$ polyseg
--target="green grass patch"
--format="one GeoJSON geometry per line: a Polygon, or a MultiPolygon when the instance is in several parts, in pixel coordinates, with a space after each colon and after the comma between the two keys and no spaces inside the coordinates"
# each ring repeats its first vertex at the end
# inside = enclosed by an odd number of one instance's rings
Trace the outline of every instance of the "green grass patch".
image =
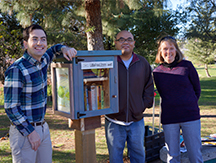
{"type": "Polygon", "coordinates": [[[9,140],[0,140],[0,160],[1,160],[0,162],[3,163],[11,163],[12,161],[11,152],[9,142],[9,140]]]}
{"type": "Polygon", "coordinates": [[[0,87],[0,105],[4,105],[4,98],[3,87],[0,87]]]}
{"type": "Polygon", "coordinates": [[[201,96],[199,101],[199,105],[215,105],[216,103],[216,76],[214,76],[210,78],[201,78],[200,80],[201,88],[202,92],[201,90],[201,96]]]}

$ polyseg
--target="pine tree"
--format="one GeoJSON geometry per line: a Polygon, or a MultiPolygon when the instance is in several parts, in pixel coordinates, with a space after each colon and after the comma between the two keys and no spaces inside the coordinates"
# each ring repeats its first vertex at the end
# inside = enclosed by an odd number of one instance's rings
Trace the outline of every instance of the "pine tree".
{"type": "Polygon", "coordinates": [[[54,0],[56,1],[49,0],[45,1],[39,0],[6,0],[0,2],[0,8],[5,11],[14,11],[18,12],[17,19],[22,23],[23,27],[32,23],[38,23],[44,27],[47,30],[49,43],[53,44],[57,42],[62,42],[70,46],[76,47],[76,49],[86,49],[86,41],[88,41],[88,50],[95,50],[104,49],[104,44],[106,50],[114,49],[114,43],[115,35],[121,30],[128,30],[132,32],[136,38],[136,45],[135,52],[136,52],[144,56],[151,62],[154,58],[156,49],[157,49],[156,42],[157,37],[163,33],[167,33],[171,35],[175,35],[179,29],[174,27],[176,24],[173,18],[173,15],[163,9],[166,0],[79,0],[81,1],[73,0],[54,0]]]}
{"type": "Polygon", "coordinates": [[[216,21],[215,17],[216,11],[216,3],[215,1],[203,0],[195,1],[197,0],[187,0],[190,2],[190,6],[186,8],[188,10],[189,14],[189,29],[187,30],[186,37],[189,38],[198,38],[204,41],[210,41],[216,42],[216,34],[215,36],[216,28],[216,21]]]}
{"type": "Polygon", "coordinates": [[[22,48],[21,44],[22,38],[21,28],[18,24],[17,20],[15,19],[15,15],[12,15],[4,14],[0,12],[1,17],[0,18],[0,80],[3,84],[4,82],[5,77],[4,73],[14,60],[19,58],[21,56],[22,52],[22,48]]]}
{"type": "Polygon", "coordinates": [[[74,0],[74,1],[67,0],[61,1],[63,0],[48,0],[44,1],[40,0],[6,0],[4,1],[0,1],[0,7],[1,11],[6,13],[11,14],[15,11],[17,13],[16,17],[20,24],[23,28],[34,23],[40,24],[43,28],[44,27],[48,34],[48,42],[50,46],[57,43],[62,43],[69,46],[76,47],[76,49],[86,49],[86,38],[84,32],[84,23],[85,19],[81,17],[76,15],[74,12],[76,9],[82,2],[74,0]]]}

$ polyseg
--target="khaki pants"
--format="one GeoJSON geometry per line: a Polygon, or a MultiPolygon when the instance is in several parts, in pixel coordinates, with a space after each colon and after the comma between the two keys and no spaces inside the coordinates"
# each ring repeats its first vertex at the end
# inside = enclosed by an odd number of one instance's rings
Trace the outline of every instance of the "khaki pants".
{"type": "Polygon", "coordinates": [[[10,145],[12,151],[12,155],[13,163],[52,163],[52,146],[50,136],[49,127],[47,123],[45,122],[43,126],[35,126],[35,128],[36,132],[40,135],[41,141],[41,143],[37,151],[32,150],[30,142],[29,142],[27,137],[22,135],[21,134],[16,128],[13,124],[12,126],[11,124],[9,133],[10,145]]]}

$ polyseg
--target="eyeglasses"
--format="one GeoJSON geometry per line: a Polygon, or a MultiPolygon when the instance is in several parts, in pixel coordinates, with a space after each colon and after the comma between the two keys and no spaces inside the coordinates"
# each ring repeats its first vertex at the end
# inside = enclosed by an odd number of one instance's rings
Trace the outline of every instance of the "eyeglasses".
{"type": "Polygon", "coordinates": [[[117,40],[115,40],[121,42],[119,43],[124,43],[126,41],[129,43],[131,43],[135,41],[130,37],[126,39],[122,37],[121,37],[117,40]]]}
{"type": "Polygon", "coordinates": [[[166,37],[162,37],[160,40],[160,42],[166,39],[171,39],[175,41],[177,40],[173,37],[171,36],[164,36],[166,37]]]}

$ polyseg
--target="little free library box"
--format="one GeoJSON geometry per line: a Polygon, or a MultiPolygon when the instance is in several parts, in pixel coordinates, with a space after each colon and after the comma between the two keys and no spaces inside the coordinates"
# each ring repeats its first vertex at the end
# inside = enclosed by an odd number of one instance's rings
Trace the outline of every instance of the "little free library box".
{"type": "Polygon", "coordinates": [[[52,90],[53,108],[55,114],[58,114],[73,120],[98,116],[106,114],[116,113],[119,111],[118,106],[118,71],[117,56],[122,54],[120,50],[100,50],[96,51],[78,51],[76,57],[72,61],[68,61],[62,57],[56,57],[51,65],[52,90]]]}

